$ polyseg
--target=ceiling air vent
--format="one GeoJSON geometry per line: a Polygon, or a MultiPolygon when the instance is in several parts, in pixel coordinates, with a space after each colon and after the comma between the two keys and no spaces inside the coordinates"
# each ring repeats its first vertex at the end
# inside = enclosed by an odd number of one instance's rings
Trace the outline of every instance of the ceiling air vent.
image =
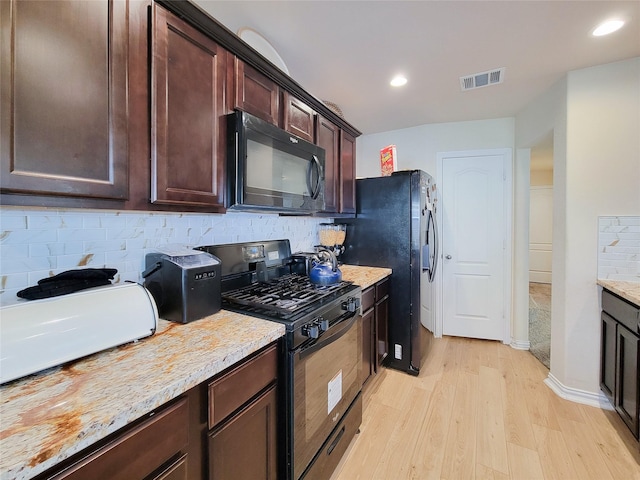
{"type": "Polygon", "coordinates": [[[464,91],[483,87],[498,84],[503,82],[505,67],[501,68],[465,76],[460,78],[461,89],[464,91]]]}

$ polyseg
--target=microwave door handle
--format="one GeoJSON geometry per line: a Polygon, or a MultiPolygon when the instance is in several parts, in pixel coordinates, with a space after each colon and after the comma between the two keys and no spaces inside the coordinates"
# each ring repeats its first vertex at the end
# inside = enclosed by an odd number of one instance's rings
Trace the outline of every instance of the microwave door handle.
{"type": "Polygon", "coordinates": [[[320,192],[321,184],[321,166],[319,161],[317,157],[313,155],[309,166],[307,182],[311,195],[312,200],[316,200],[320,192]],[[316,187],[312,186],[314,165],[317,173],[317,181],[315,186],[316,187]]]}

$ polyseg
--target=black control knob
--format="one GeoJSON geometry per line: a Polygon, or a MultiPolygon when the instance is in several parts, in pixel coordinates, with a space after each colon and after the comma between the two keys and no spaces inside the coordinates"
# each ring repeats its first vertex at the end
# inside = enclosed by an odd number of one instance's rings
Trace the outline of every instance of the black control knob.
{"type": "Polygon", "coordinates": [[[319,336],[320,331],[318,325],[314,323],[303,325],[301,330],[302,334],[310,338],[317,339],[319,336]]]}
{"type": "Polygon", "coordinates": [[[329,328],[329,320],[325,319],[322,317],[320,317],[317,321],[321,331],[323,332],[328,330],[329,328]]]}
{"type": "Polygon", "coordinates": [[[355,297],[349,297],[342,305],[342,309],[351,312],[355,312],[359,309],[360,305],[360,299],[355,297]]]}

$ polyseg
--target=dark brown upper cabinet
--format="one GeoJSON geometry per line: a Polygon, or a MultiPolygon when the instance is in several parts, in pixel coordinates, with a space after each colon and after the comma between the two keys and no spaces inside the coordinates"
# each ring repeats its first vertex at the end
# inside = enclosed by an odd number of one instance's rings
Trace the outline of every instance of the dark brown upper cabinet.
{"type": "Polygon", "coordinates": [[[306,140],[312,143],[315,141],[315,119],[316,115],[313,109],[300,100],[286,92],[283,92],[283,126],[286,131],[306,140]]]}
{"type": "Polygon", "coordinates": [[[340,213],[356,213],[355,185],[356,173],[356,141],[354,137],[342,129],[341,133],[340,152],[340,213]]]}
{"type": "Polygon", "coordinates": [[[211,207],[211,211],[223,211],[224,205],[226,126],[224,105],[226,84],[227,52],[211,39],[157,4],[153,4],[151,55],[151,203],[211,207]]]}
{"type": "Polygon", "coordinates": [[[0,44],[1,61],[0,74],[1,107],[0,134],[0,187],[2,193],[119,199],[126,199],[128,194],[127,89],[127,42],[128,36],[127,1],[78,2],[73,0],[47,1],[26,1],[13,0],[0,2],[1,39],[0,44]]]}
{"type": "Polygon", "coordinates": [[[339,151],[340,143],[340,128],[322,116],[318,115],[316,130],[317,138],[316,143],[325,150],[325,212],[330,213],[337,213],[339,208],[340,175],[339,177],[340,161],[339,151]]]}
{"type": "Polygon", "coordinates": [[[233,97],[234,101],[232,107],[245,111],[274,125],[279,126],[280,106],[279,100],[280,94],[280,88],[276,83],[240,59],[235,57],[234,75],[235,79],[235,93],[233,97]]]}

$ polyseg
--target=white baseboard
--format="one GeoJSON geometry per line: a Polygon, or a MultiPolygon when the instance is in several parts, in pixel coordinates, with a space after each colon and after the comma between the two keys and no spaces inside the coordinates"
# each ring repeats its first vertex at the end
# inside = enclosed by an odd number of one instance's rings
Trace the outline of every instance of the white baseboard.
{"type": "Polygon", "coordinates": [[[613,407],[605,395],[601,392],[595,393],[569,387],[564,385],[550,373],[544,381],[545,384],[557,395],[562,398],[571,401],[607,410],[613,410],[613,407]]]}
{"type": "Polygon", "coordinates": [[[513,338],[510,344],[512,348],[520,350],[529,350],[530,348],[530,343],[527,339],[527,341],[523,341],[513,340],[513,338]]]}

